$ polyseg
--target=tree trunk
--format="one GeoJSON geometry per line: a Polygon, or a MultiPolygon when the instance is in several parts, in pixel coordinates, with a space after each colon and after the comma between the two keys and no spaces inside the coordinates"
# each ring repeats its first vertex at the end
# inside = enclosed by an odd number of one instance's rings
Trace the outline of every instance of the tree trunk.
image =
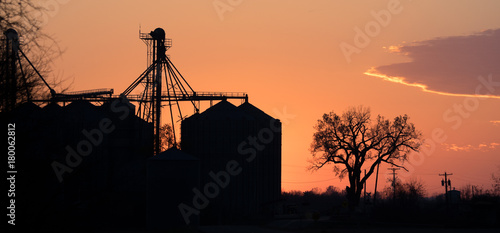
{"type": "Polygon", "coordinates": [[[359,206],[361,194],[363,189],[363,185],[360,181],[359,179],[353,177],[350,181],[350,187],[346,187],[347,194],[347,198],[349,203],[349,209],[354,212],[355,208],[359,206]]]}
{"type": "Polygon", "coordinates": [[[360,196],[355,193],[354,193],[351,195],[348,194],[348,195],[349,209],[352,211],[356,210],[355,209],[359,204],[360,200],[360,196]]]}
{"type": "Polygon", "coordinates": [[[349,209],[353,212],[358,205],[359,205],[360,201],[360,197],[363,185],[359,183],[359,178],[354,177],[350,177],[349,179],[350,183],[350,187],[346,187],[347,197],[349,205],[349,209]]]}

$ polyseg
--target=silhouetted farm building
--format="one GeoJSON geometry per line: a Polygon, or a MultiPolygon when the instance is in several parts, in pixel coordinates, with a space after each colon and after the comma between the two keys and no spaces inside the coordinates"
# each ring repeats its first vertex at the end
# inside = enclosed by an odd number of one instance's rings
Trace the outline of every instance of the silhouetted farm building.
{"type": "Polygon", "coordinates": [[[10,113],[1,115],[16,124],[16,137],[17,191],[19,224],[37,229],[41,227],[60,228],[141,227],[147,226],[162,229],[185,224],[185,218],[178,207],[182,203],[193,208],[194,189],[199,190],[209,202],[199,210],[199,214],[189,216],[190,224],[207,224],[232,223],[244,220],[272,216],[275,202],[279,199],[281,190],[281,123],[247,102],[237,107],[226,101],[221,101],[200,114],[195,114],[183,120],[181,128],[181,143],[182,151],[172,148],[153,157],[153,129],[151,124],[134,115],[135,107],[123,99],[112,99],[98,107],[86,101],[75,101],[65,107],[52,103],[42,108],[32,103],[23,104],[10,113]],[[205,190],[206,184],[217,185],[217,193],[213,186],[205,190]]]}
{"type": "Polygon", "coordinates": [[[268,216],[273,214],[275,202],[279,199],[281,188],[281,122],[271,117],[259,109],[247,102],[237,107],[226,101],[221,101],[202,113],[193,115],[183,121],[181,127],[181,146],[183,151],[199,158],[201,167],[200,174],[200,185],[199,189],[205,196],[214,194],[212,198],[207,199],[211,202],[200,212],[200,220],[202,224],[212,224],[234,222],[244,219],[268,216]],[[225,181],[223,174],[229,174],[229,181],[225,181]],[[218,192],[214,189],[213,184],[217,184],[218,192]],[[233,174],[229,171],[233,169],[233,174]]]}
{"type": "Polygon", "coordinates": [[[146,207],[146,158],[152,154],[152,126],[134,115],[134,106],[115,99],[98,107],[86,101],[76,101],[64,107],[54,104],[49,104],[42,108],[32,103],[23,104],[8,115],[3,114],[11,122],[15,123],[16,131],[16,178],[17,222],[20,227],[31,227],[35,229],[91,228],[122,225],[132,226],[144,224],[146,207]]]}
{"type": "MultiPolygon", "coordinates": [[[[186,223],[177,206],[181,203],[191,203],[193,194],[192,188],[199,188],[200,167],[199,164],[199,159],[176,148],[172,147],[166,151],[148,159],[147,166],[147,227],[155,229],[167,229],[171,227],[185,226],[186,223]]],[[[191,216],[189,225],[197,225],[199,221],[199,216],[191,216]]]]}

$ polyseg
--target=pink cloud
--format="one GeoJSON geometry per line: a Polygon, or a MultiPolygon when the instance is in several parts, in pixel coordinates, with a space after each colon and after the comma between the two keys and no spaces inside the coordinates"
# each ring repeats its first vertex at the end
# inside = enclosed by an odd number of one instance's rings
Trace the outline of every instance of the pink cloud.
{"type": "Polygon", "coordinates": [[[396,46],[390,46],[388,51],[403,55],[411,59],[411,62],[398,63],[376,67],[364,73],[368,75],[381,78],[385,80],[421,88],[425,91],[441,94],[454,95],[476,95],[476,86],[484,84],[485,79],[490,75],[493,85],[489,88],[483,88],[481,95],[493,96],[493,98],[500,98],[500,65],[497,64],[500,60],[500,29],[490,29],[482,32],[464,36],[458,36],[438,38],[396,46]],[[483,76],[483,82],[478,79],[479,76],[483,76]]]}
{"type": "Polygon", "coordinates": [[[491,143],[483,143],[476,145],[469,145],[471,144],[466,145],[462,145],[452,144],[442,143],[446,151],[465,152],[476,151],[480,151],[485,152],[495,150],[498,146],[500,149],[500,143],[493,142],[491,143]]]}

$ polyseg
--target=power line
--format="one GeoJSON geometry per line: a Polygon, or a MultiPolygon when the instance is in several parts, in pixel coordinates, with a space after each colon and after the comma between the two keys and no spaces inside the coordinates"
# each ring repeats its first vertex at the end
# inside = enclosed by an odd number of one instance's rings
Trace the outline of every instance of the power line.
{"type": "Polygon", "coordinates": [[[396,173],[397,175],[396,171],[401,169],[399,168],[388,168],[388,170],[392,170],[393,180],[392,178],[393,194],[393,202],[395,202],[396,196],[396,173]]]}

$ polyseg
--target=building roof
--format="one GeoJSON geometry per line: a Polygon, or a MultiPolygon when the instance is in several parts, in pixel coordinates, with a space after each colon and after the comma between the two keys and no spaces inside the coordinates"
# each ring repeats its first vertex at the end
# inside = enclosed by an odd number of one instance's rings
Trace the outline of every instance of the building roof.
{"type": "Polygon", "coordinates": [[[260,121],[265,121],[267,122],[273,119],[275,119],[258,108],[248,102],[246,102],[237,107],[242,110],[246,113],[252,116],[260,121]]]}
{"type": "Polygon", "coordinates": [[[63,108],[60,105],[54,102],[53,102],[51,103],[50,103],[43,107],[43,110],[48,111],[59,111],[63,108]]]}
{"type": "Polygon", "coordinates": [[[40,107],[32,102],[27,102],[17,106],[14,110],[14,112],[17,114],[29,114],[40,111],[41,109],[40,107]]]}
{"type": "Polygon", "coordinates": [[[90,110],[94,111],[98,109],[99,108],[88,101],[82,100],[77,100],[72,102],[63,108],[68,111],[86,111],[90,110]]]}
{"type": "Polygon", "coordinates": [[[238,119],[251,120],[255,120],[255,118],[226,100],[223,100],[209,108],[203,112],[199,114],[195,114],[185,119],[188,120],[194,119],[201,120],[230,120],[238,119]]]}

